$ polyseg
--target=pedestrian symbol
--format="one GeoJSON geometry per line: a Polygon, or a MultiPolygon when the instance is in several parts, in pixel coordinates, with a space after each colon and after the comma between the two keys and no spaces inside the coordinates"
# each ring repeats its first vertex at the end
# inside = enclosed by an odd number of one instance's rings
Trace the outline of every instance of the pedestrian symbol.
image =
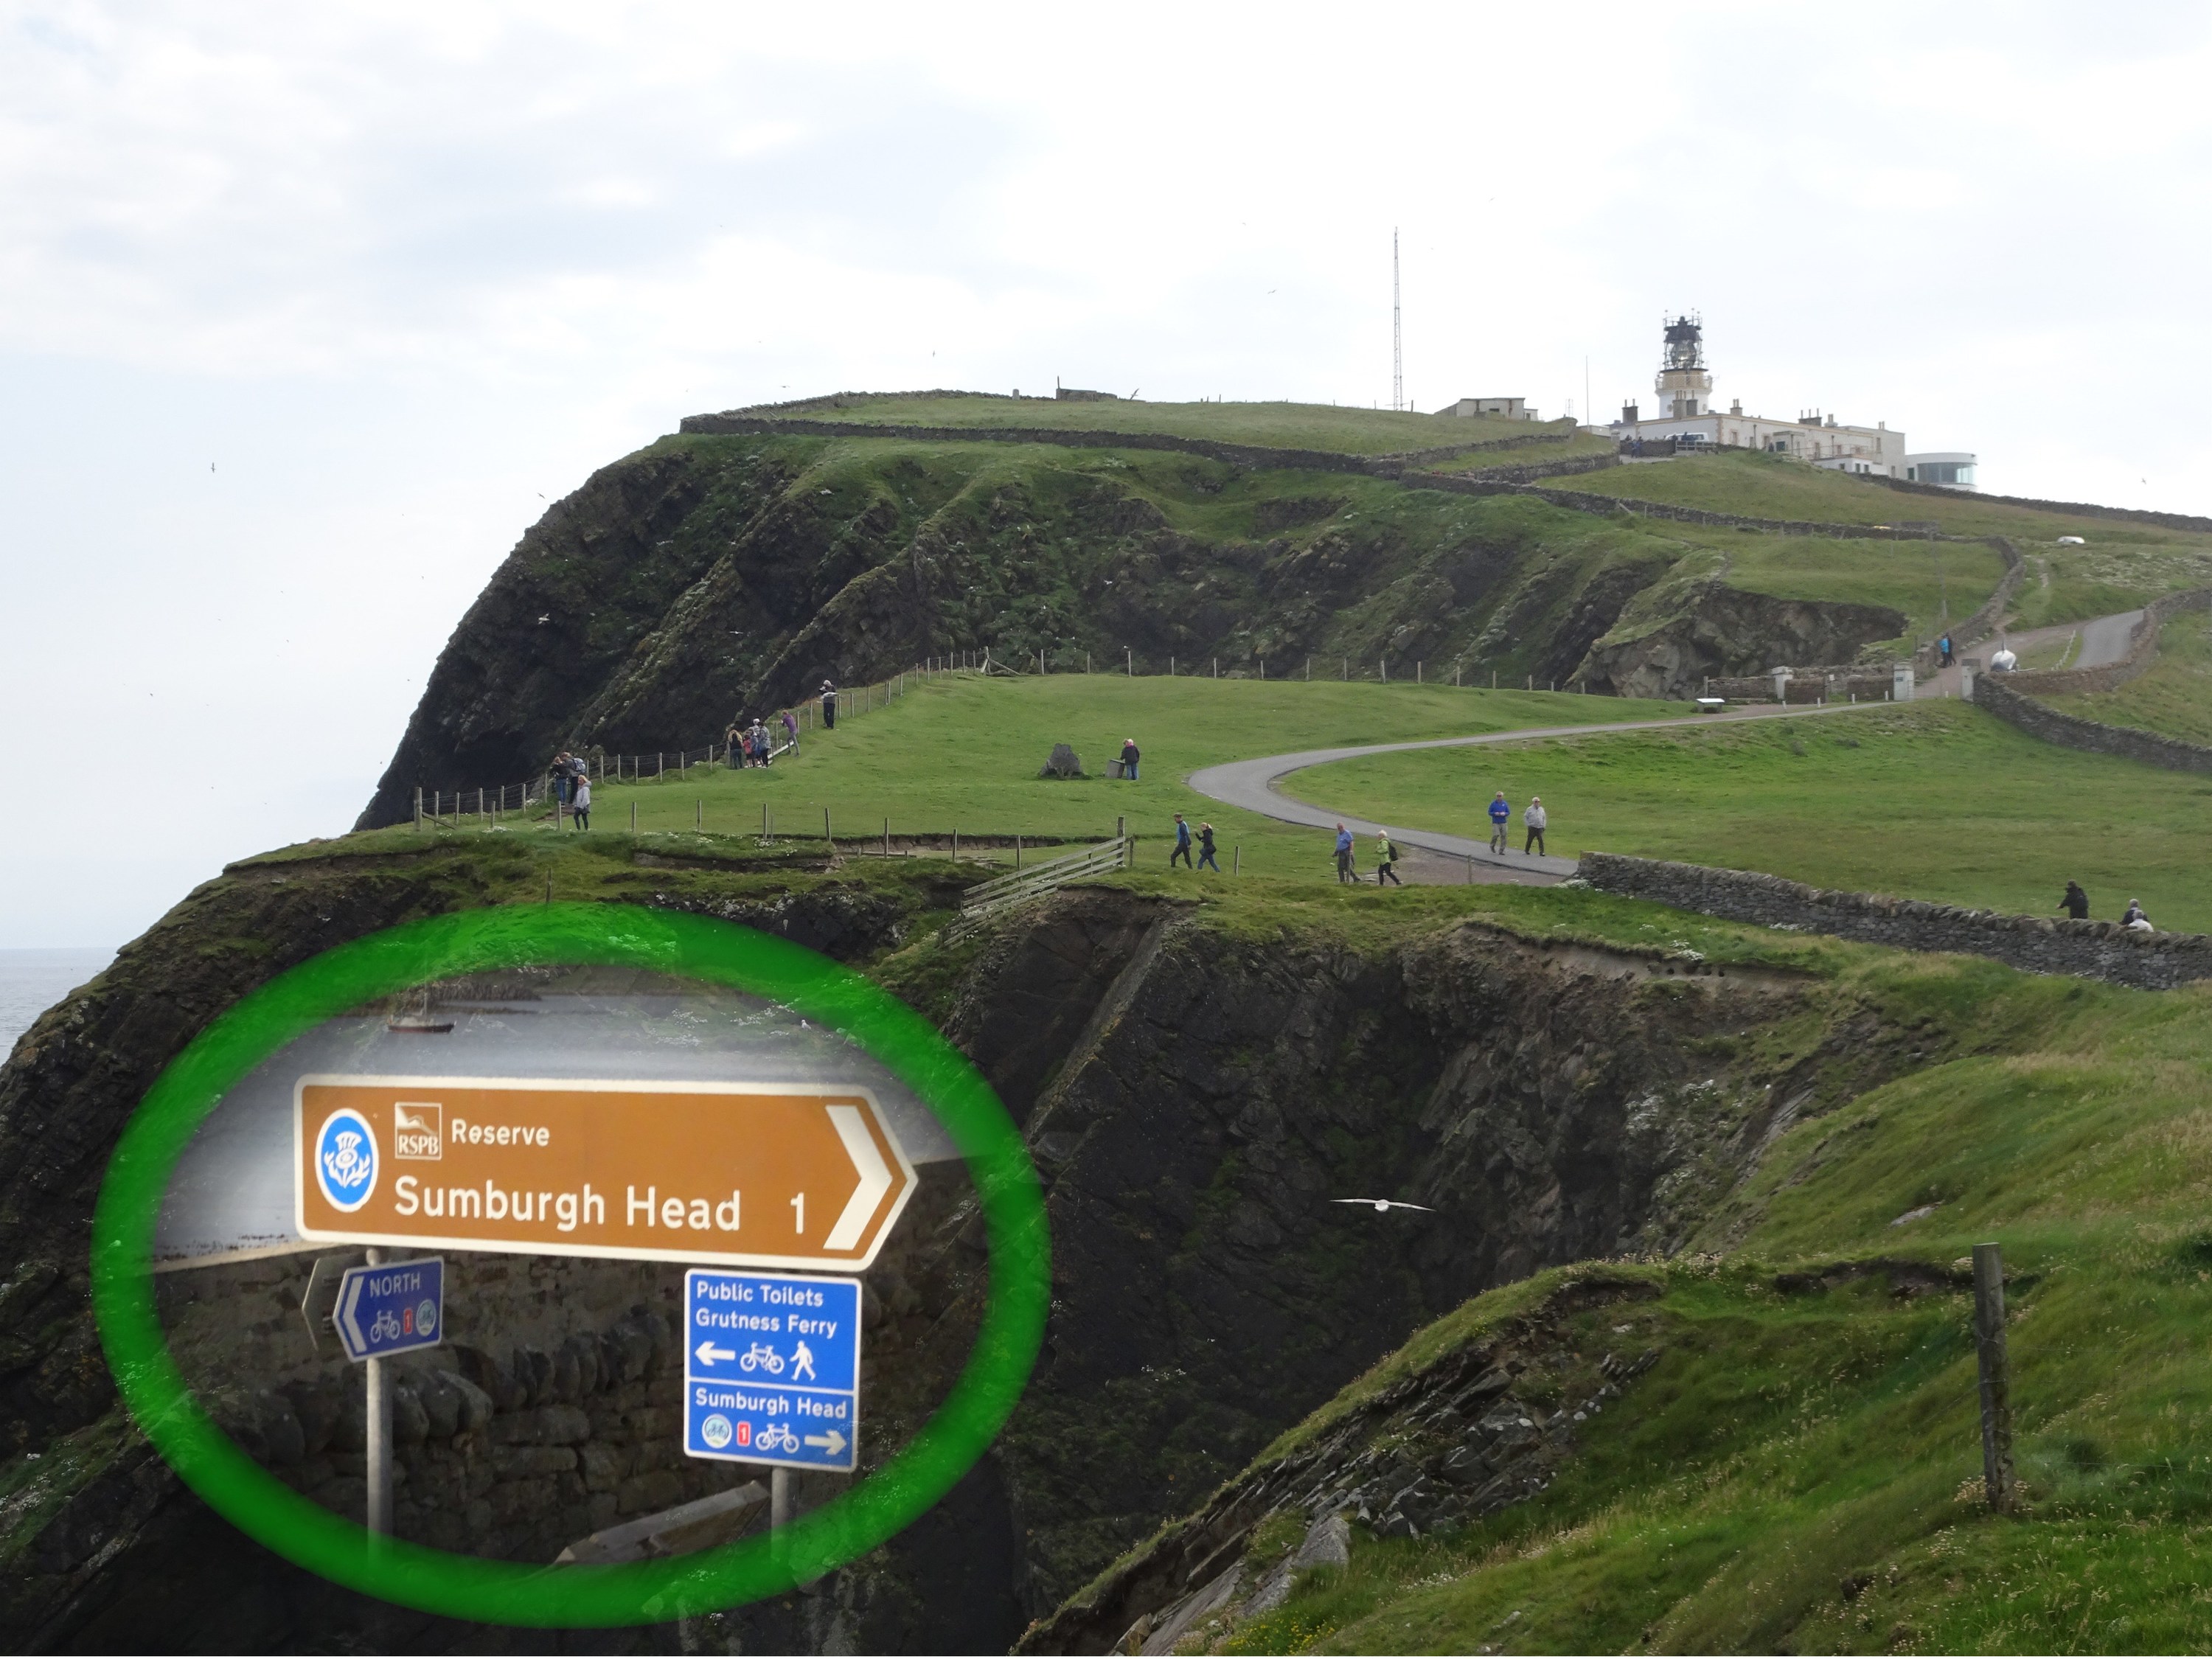
{"type": "Polygon", "coordinates": [[[848,1471],[857,1465],[860,1285],[856,1279],[693,1269],[685,1275],[685,1452],[691,1456],[848,1471]]]}

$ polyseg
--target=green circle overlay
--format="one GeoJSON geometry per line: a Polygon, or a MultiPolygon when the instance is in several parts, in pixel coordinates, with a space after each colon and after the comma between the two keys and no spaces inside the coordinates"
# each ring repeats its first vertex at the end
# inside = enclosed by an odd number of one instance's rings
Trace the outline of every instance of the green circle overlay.
{"type": "Polygon", "coordinates": [[[126,1127],[109,1164],[94,1215],[92,1304],[109,1362],[126,1404],[155,1448],[198,1496],[246,1534],[289,1560],[358,1592],[441,1615],[524,1626],[602,1626],[664,1621],[787,1592],[881,1544],[927,1510],[986,1450],[1018,1401],[1040,1347],[1049,1294],[1048,1243],[1040,1182],[1018,1132],[991,1087],[933,1025],[866,978],[795,944],[732,923],[627,905],[544,903],[476,910],[408,923],[332,949],[267,982],[217,1018],[165,1070],[126,1127]],[[635,1564],[548,1567],[471,1558],[368,1534],[362,1527],[293,1492],[250,1458],[200,1407],[170,1352],[155,1306],[151,1262],[156,1219],[171,1168],[215,1103],[263,1061],[323,1021],[432,980],[526,965],[618,965],[678,974],[769,998],[855,1041],[932,1106],[964,1158],[975,1187],[989,1248],[988,1297],[970,1358],[941,1406],[909,1443],[873,1475],[781,1531],[686,1556],[635,1564]]]}

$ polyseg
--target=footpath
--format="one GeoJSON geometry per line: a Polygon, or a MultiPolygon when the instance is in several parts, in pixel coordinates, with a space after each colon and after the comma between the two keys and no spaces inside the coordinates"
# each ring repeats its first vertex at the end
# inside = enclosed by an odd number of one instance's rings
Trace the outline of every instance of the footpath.
{"type": "MultiPolygon", "coordinates": [[[[1499,872],[1511,872],[1508,878],[1548,885],[1576,873],[1577,860],[1553,855],[1492,853],[1486,833],[1478,840],[1427,830],[1401,829],[1303,800],[1279,787],[1282,779],[1304,769],[1370,756],[1413,750],[1470,747],[1538,739],[1653,730],[1705,729],[1749,720],[1818,718],[1894,707],[1881,702],[1859,704],[1753,706],[1715,714],[1584,725],[1524,727],[1461,737],[1310,750],[1224,763],[1195,771],[1188,781],[1192,788],[1209,798],[1283,822],[1329,830],[1340,823],[1358,836],[1370,837],[1388,827],[1395,842],[1461,862],[1478,879],[1498,879],[1499,872]]],[[[1510,845],[1526,840],[1516,802],[1510,845]]]]}

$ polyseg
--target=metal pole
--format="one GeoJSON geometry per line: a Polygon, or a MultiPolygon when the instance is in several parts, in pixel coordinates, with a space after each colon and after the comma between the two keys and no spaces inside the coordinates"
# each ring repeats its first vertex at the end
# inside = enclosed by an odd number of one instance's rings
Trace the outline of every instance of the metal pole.
{"type": "Polygon", "coordinates": [[[1986,1498],[1990,1510],[2003,1513],[2013,1509],[2015,1497],[2012,1444],[2008,1360],[2006,1346],[2002,1247],[1992,1243],[1975,1245],[1972,1251],[1981,1419],[1986,1498]]]}
{"type": "Polygon", "coordinates": [[[781,1555],[781,1535],[788,1526],[792,1517],[792,1504],[789,1469],[777,1466],[771,1471],[770,1489],[770,1525],[772,1543],[771,1554],[781,1555]]]}
{"type": "MultiPolygon", "coordinates": [[[[366,1528],[371,1535],[371,1551],[381,1553],[380,1540],[392,1532],[392,1393],[383,1359],[372,1358],[365,1362],[366,1410],[366,1528]]],[[[365,1252],[368,1266],[381,1264],[385,1252],[373,1248],[365,1252]]]]}
{"type": "Polygon", "coordinates": [[[1241,844],[1232,847],[1232,876],[1241,875],[1241,844]]]}

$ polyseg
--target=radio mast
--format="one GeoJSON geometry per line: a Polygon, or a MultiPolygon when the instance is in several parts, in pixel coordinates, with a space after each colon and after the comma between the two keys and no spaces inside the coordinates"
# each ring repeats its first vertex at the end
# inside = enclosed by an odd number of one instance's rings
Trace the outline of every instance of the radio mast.
{"type": "Polygon", "coordinates": [[[1400,411],[1403,408],[1401,335],[1401,327],[1399,240],[1397,228],[1393,227],[1393,410],[1400,411]]]}

